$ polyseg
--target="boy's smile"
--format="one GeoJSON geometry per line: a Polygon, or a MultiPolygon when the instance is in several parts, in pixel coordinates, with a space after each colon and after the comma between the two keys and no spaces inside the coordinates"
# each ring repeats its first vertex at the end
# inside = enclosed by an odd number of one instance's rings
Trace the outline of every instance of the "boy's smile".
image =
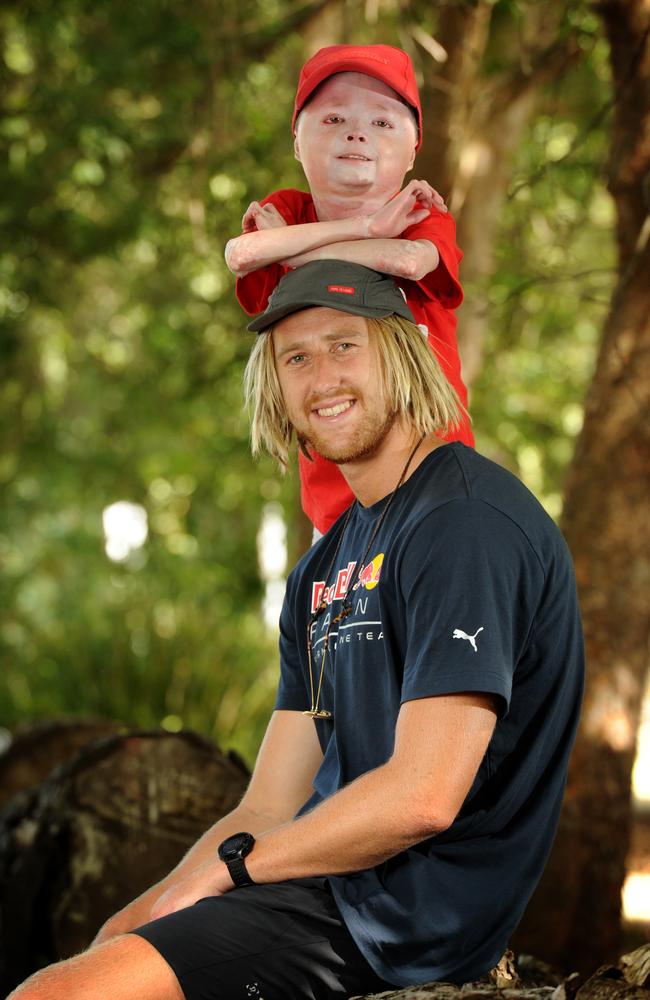
{"type": "Polygon", "coordinates": [[[404,176],[413,164],[417,139],[417,130],[412,113],[391,88],[382,82],[364,74],[347,72],[337,74],[323,83],[298,118],[295,145],[296,156],[302,164],[317,208],[323,199],[344,195],[376,199],[383,204],[401,189],[404,176]]]}

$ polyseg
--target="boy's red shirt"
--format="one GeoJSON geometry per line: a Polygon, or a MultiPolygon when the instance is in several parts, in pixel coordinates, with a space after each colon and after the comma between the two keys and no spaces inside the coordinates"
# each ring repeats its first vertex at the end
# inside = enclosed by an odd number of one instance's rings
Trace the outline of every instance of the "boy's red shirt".
{"type": "MultiPolygon", "coordinates": [[[[403,290],[417,324],[426,329],[429,343],[450,383],[456,390],[463,405],[467,408],[467,390],[462,380],[456,334],[457,318],[454,310],[462,303],[463,293],[458,277],[458,266],[463,256],[455,241],[456,230],[455,221],[449,212],[442,212],[434,208],[423,222],[408,227],[399,237],[412,240],[427,239],[435,245],[441,257],[438,267],[418,281],[395,279],[403,290]]],[[[315,454],[312,463],[300,452],[301,498],[303,509],[316,528],[324,533],[353,500],[354,496],[337,466],[315,454]]],[[[269,296],[288,269],[277,263],[254,271],[237,280],[236,292],[239,302],[249,315],[261,313],[266,307],[269,296]]],[[[260,204],[271,203],[276,207],[288,225],[318,222],[311,194],[291,189],[271,193],[260,204]]],[[[447,440],[458,440],[473,447],[474,439],[468,418],[463,416],[460,426],[447,436],[447,440]]]]}

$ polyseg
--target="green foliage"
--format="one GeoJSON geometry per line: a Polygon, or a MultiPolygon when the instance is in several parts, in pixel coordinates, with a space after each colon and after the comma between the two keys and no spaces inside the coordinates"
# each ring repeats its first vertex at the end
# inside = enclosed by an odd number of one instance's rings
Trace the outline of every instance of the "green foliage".
{"type": "MultiPolygon", "coordinates": [[[[239,160],[250,161],[252,181],[270,187],[271,169],[260,176],[258,136],[240,158],[239,99],[242,119],[268,78],[257,70],[241,93],[213,58],[220,49],[205,12],[153,3],[128,8],[66,3],[5,12],[6,163],[2,184],[12,195],[3,208],[3,230],[9,237],[1,260],[3,316],[0,330],[3,367],[0,483],[3,505],[2,536],[0,713],[8,726],[25,718],[76,712],[109,715],[137,725],[190,725],[238,747],[250,758],[255,751],[277,674],[275,643],[262,624],[255,538],[263,502],[281,498],[291,511],[295,483],[283,483],[270,464],[254,467],[247,449],[248,425],[242,410],[241,373],[250,345],[222,256],[225,237],[236,231],[249,190],[239,160]],[[103,550],[102,510],[121,498],[142,504],[148,512],[150,536],[146,546],[123,564],[110,563],[103,550]]],[[[244,4],[231,12],[233,32],[250,11],[244,4]]]]}
{"type": "MultiPolygon", "coordinates": [[[[303,185],[289,131],[290,109],[304,47],[297,30],[309,7],[244,0],[210,4],[33,2],[3,6],[2,101],[0,183],[5,194],[0,219],[5,240],[0,257],[0,492],[3,512],[0,527],[0,718],[5,725],[49,715],[80,713],[111,716],[133,725],[191,726],[253,757],[278,677],[275,640],[262,625],[255,537],[264,502],[279,499],[294,526],[296,480],[282,480],[271,463],[251,463],[241,399],[241,374],[250,344],[222,253],[249,201],[277,187],[303,185]],[[122,563],[110,562],[104,551],[101,516],[105,507],[122,498],[143,505],[150,523],[147,544],[122,563]]],[[[611,214],[601,179],[606,143],[602,120],[590,127],[596,108],[607,99],[605,55],[581,3],[570,16],[584,18],[585,58],[548,98],[518,154],[517,171],[500,236],[498,273],[492,284],[488,361],[472,402],[480,446],[522,472],[554,503],[580,418],[580,405],[612,276],[611,214]]],[[[363,7],[345,7],[349,40],[402,42],[399,8],[379,5],[375,22],[366,21],[363,7]]],[[[516,16],[518,3],[496,4],[501,19],[516,16]]]]}

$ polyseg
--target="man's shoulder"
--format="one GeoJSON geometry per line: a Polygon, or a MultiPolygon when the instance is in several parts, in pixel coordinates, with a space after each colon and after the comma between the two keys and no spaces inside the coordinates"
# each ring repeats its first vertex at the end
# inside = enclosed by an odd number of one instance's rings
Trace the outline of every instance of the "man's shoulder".
{"type": "Polygon", "coordinates": [[[453,441],[442,445],[422,463],[424,478],[439,490],[446,485],[447,491],[457,492],[458,498],[496,500],[500,500],[504,503],[516,499],[525,504],[532,504],[535,509],[543,513],[543,508],[528,487],[510,470],[477,450],[458,441],[453,441]]]}
{"type": "Polygon", "coordinates": [[[551,538],[563,544],[560,530],[541,503],[519,478],[501,465],[460,442],[453,442],[441,448],[438,460],[429,462],[416,486],[413,508],[417,520],[425,527],[425,521],[434,532],[447,535],[453,531],[459,531],[474,524],[478,531],[498,530],[499,526],[510,525],[525,538],[536,554],[541,557],[551,538]]]}

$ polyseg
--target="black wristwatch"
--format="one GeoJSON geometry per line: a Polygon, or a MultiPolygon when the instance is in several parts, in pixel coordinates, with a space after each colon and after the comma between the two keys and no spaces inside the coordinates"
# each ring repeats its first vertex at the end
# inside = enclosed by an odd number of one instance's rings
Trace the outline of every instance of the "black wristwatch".
{"type": "Polygon", "coordinates": [[[218,856],[227,866],[235,887],[239,887],[255,884],[247,870],[244,859],[251,851],[255,843],[255,839],[251,833],[241,832],[227,838],[218,846],[218,856]]]}

